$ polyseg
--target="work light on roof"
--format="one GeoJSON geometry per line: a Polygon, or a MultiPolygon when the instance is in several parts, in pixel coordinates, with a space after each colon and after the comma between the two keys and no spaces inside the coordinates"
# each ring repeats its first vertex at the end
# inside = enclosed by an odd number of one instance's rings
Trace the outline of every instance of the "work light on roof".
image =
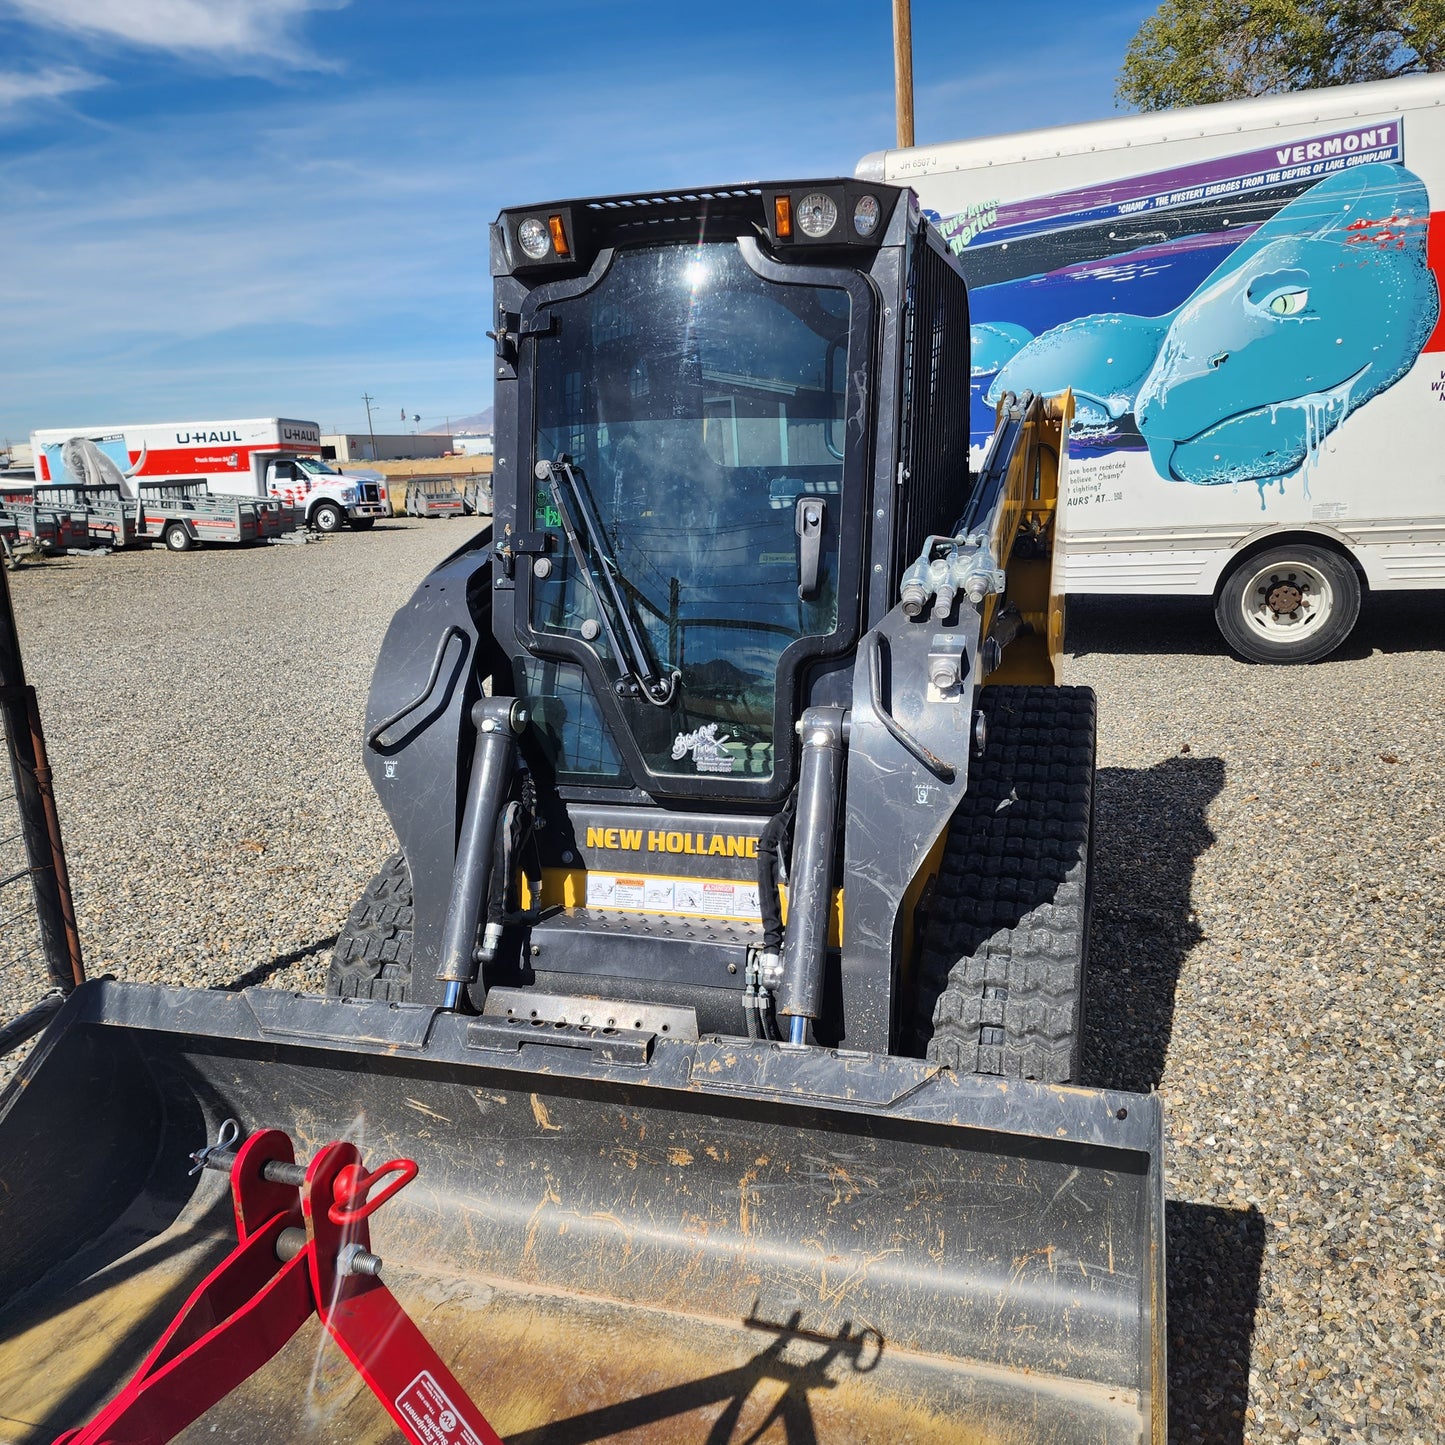
{"type": "Polygon", "coordinates": [[[519,244],[526,255],[533,260],[541,260],[552,250],[552,240],[547,224],[537,217],[529,217],[521,221],[517,228],[517,236],[519,244]]]}
{"type": "Polygon", "coordinates": [[[810,192],[797,204],[796,217],[799,228],[811,239],[820,239],[828,235],[835,227],[838,216],[837,205],[831,197],[822,192],[810,192]]]}
{"type": "Polygon", "coordinates": [[[853,214],[853,225],[856,233],[863,238],[870,236],[878,224],[881,212],[878,200],[873,195],[862,195],[856,203],[853,214]]]}

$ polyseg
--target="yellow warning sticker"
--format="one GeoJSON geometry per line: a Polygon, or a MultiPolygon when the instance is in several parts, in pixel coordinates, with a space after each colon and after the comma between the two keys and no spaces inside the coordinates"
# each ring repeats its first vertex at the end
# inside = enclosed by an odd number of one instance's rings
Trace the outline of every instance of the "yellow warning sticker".
{"type": "Polygon", "coordinates": [[[618,875],[589,871],[586,876],[586,906],[592,909],[730,919],[752,922],[761,922],[758,886],[754,883],[638,875],[618,875]]]}

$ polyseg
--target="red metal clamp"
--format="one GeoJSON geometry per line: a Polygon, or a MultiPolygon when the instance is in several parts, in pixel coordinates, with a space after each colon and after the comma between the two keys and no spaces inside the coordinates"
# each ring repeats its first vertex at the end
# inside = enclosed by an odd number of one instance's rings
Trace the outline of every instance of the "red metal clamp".
{"type": "Polygon", "coordinates": [[[90,1423],[57,1437],[57,1445],[163,1445],[267,1363],[312,1315],[316,1315],[413,1445],[503,1445],[497,1435],[375,1272],[381,1263],[369,1250],[368,1216],[417,1176],[414,1162],[394,1159],[368,1174],[356,1146],[342,1142],[326,1145],[304,1170],[294,1162],[293,1142],[283,1131],[260,1130],[231,1155],[227,1146],[237,1137],[224,1129],[218,1144],[197,1152],[198,1167],[229,1168],[239,1244],[197,1288],[129,1382],[90,1423]],[[367,1198],[373,1183],[396,1176],[375,1198],[367,1198]]]}

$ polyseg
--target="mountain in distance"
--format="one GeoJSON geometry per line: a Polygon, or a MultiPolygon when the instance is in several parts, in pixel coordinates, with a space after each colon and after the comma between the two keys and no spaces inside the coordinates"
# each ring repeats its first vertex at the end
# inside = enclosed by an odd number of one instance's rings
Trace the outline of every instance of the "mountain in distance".
{"type": "Polygon", "coordinates": [[[493,422],[494,408],[488,407],[483,412],[453,419],[446,423],[425,429],[424,434],[447,435],[485,434],[493,431],[493,422]]]}

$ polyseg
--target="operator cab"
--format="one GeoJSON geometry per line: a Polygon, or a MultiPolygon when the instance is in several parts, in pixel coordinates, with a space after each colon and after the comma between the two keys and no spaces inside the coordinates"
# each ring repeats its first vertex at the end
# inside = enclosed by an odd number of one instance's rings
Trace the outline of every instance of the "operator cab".
{"type": "MultiPolygon", "coordinates": [[[[493,268],[497,280],[498,434],[518,437],[520,456],[497,459],[497,529],[506,575],[495,634],[513,660],[514,683],[559,786],[637,789],[654,798],[779,801],[795,783],[794,723],[807,705],[848,704],[851,659],[865,614],[887,595],[865,569],[865,554],[898,526],[889,485],[878,508],[867,503],[896,446],[897,377],[875,375],[880,330],[896,331],[902,308],[889,305],[922,227],[910,192],[840,180],[661,197],[627,197],[505,212],[493,229],[493,268]]],[[[952,346],[967,351],[966,310],[952,346]]]]}

